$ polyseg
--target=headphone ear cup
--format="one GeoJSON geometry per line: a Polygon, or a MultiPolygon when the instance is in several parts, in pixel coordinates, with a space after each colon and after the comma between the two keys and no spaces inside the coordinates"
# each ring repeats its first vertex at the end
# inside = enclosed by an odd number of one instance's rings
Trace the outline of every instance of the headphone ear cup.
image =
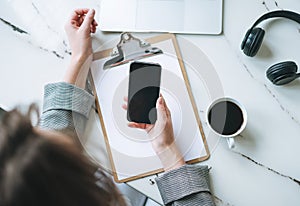
{"type": "Polygon", "coordinates": [[[242,49],[245,54],[246,55],[252,57],[256,55],[262,43],[264,36],[265,32],[263,29],[259,28],[255,28],[250,31],[247,32],[246,36],[245,36],[241,46],[242,49]]]}
{"type": "Polygon", "coordinates": [[[246,33],[241,44],[241,50],[244,50],[245,45],[251,31],[251,29],[249,29],[246,33]]]}
{"type": "Polygon", "coordinates": [[[286,76],[295,75],[297,71],[297,66],[295,62],[289,61],[284,61],[286,62],[281,62],[271,66],[266,72],[267,77],[270,81],[274,83],[275,82],[279,79],[286,76]]]}

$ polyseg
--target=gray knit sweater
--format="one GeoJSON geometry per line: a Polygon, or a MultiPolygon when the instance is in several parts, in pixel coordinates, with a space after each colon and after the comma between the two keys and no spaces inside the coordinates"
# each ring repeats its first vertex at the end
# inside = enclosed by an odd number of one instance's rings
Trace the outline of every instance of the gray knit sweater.
{"type": "MultiPolygon", "coordinates": [[[[58,83],[53,83],[45,86],[43,111],[41,118],[40,126],[45,129],[55,130],[80,135],[83,133],[85,127],[86,121],[89,116],[90,111],[94,102],[94,97],[86,91],[67,83],[62,82],[58,83]]],[[[186,165],[177,169],[167,172],[156,178],[157,185],[165,205],[180,206],[199,206],[203,205],[208,206],[214,205],[213,199],[209,189],[208,172],[208,166],[192,165],[186,165]]]]}

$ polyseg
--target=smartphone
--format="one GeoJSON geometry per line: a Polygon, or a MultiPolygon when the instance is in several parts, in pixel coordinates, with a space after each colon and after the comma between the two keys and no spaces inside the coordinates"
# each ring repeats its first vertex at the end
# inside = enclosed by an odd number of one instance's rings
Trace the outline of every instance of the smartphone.
{"type": "Polygon", "coordinates": [[[136,62],[131,62],[130,67],[128,95],[127,120],[131,122],[154,124],[157,118],[156,103],[159,96],[160,91],[161,73],[161,65],[154,63],[136,62]]]}

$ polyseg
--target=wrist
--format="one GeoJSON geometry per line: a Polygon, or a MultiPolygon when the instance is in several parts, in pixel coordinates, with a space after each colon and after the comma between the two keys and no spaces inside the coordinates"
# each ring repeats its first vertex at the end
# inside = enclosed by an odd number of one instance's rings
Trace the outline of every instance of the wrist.
{"type": "Polygon", "coordinates": [[[152,143],[152,147],[156,154],[159,154],[166,150],[169,146],[169,145],[161,143],[158,143],[153,141],[152,143]]]}
{"type": "Polygon", "coordinates": [[[186,164],[183,157],[177,146],[174,143],[169,146],[165,148],[163,149],[165,150],[160,150],[160,152],[156,152],[162,164],[165,171],[169,171],[175,169],[176,169],[186,164]]]}
{"type": "Polygon", "coordinates": [[[74,56],[72,55],[70,63],[68,68],[64,77],[64,81],[68,83],[73,84],[84,89],[85,87],[87,77],[88,73],[92,60],[92,55],[85,59],[80,58],[82,57],[74,56]]]}
{"type": "Polygon", "coordinates": [[[166,150],[167,148],[172,146],[173,147],[175,146],[174,137],[174,136],[172,133],[170,136],[166,137],[153,139],[151,143],[152,143],[152,147],[154,151],[155,151],[157,155],[158,154],[166,150]]]}
{"type": "Polygon", "coordinates": [[[71,60],[70,64],[73,65],[78,65],[76,66],[80,67],[88,61],[89,57],[90,56],[93,54],[88,55],[80,54],[72,54],[71,56],[71,60]]]}
{"type": "Polygon", "coordinates": [[[71,58],[70,63],[68,68],[69,72],[73,73],[78,75],[79,71],[81,73],[85,73],[84,71],[89,69],[90,66],[92,62],[92,55],[91,55],[87,57],[80,55],[72,55],[71,58]]]}

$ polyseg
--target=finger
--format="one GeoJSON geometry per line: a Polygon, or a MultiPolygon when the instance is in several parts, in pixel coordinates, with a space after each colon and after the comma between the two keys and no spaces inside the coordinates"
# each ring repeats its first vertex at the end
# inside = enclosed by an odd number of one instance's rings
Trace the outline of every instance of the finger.
{"type": "Polygon", "coordinates": [[[91,26],[90,29],[91,33],[95,33],[96,31],[95,27],[91,26]]]}
{"type": "Polygon", "coordinates": [[[164,97],[163,98],[162,94],[160,94],[160,98],[162,98],[162,103],[165,108],[166,108],[166,103],[164,97]]]}
{"type": "Polygon", "coordinates": [[[167,117],[171,117],[171,113],[168,107],[166,107],[166,111],[167,117]]]}
{"type": "Polygon", "coordinates": [[[92,27],[95,31],[97,27],[93,25],[91,25],[91,29],[92,27]]]}
{"type": "Polygon", "coordinates": [[[95,32],[97,29],[97,27],[93,25],[92,24],[92,28],[95,32]]]}
{"type": "Polygon", "coordinates": [[[127,110],[128,109],[127,104],[122,104],[122,108],[125,110],[127,110]]]}
{"type": "Polygon", "coordinates": [[[82,15],[87,14],[90,9],[88,8],[77,8],[79,9],[75,9],[74,12],[75,14],[76,12],[76,14],[81,16],[82,15]]]}
{"type": "Polygon", "coordinates": [[[130,122],[128,124],[129,127],[134,128],[145,129],[146,125],[147,124],[142,123],[130,122]]]}
{"type": "Polygon", "coordinates": [[[159,97],[156,103],[157,113],[157,121],[160,122],[164,122],[167,117],[166,110],[165,110],[163,97],[161,97],[163,96],[159,97]]]}
{"type": "Polygon", "coordinates": [[[128,97],[126,96],[124,96],[123,99],[125,102],[128,102],[128,97]]]}
{"type": "Polygon", "coordinates": [[[161,108],[159,109],[164,109],[164,100],[162,96],[161,96],[157,99],[156,104],[156,108],[158,109],[161,108]]]}
{"type": "Polygon", "coordinates": [[[77,20],[81,17],[78,15],[74,12],[73,12],[70,17],[70,21],[74,20],[77,21],[79,21],[77,20]]]}
{"type": "Polygon", "coordinates": [[[97,29],[96,28],[95,26],[91,26],[91,32],[94,33],[95,33],[97,29]]]}
{"type": "Polygon", "coordinates": [[[98,24],[95,19],[94,19],[92,23],[93,26],[97,27],[98,25],[98,24]]]}
{"type": "Polygon", "coordinates": [[[165,111],[167,107],[167,106],[164,98],[161,94],[159,98],[161,98],[160,102],[161,100],[161,105],[164,109],[165,111]]]}
{"type": "Polygon", "coordinates": [[[84,28],[82,29],[86,29],[90,30],[90,26],[92,23],[94,19],[95,11],[94,9],[90,9],[86,15],[81,26],[84,28]]]}
{"type": "MultiPolygon", "coordinates": [[[[78,27],[78,22],[75,20],[71,20],[71,22],[70,22],[72,26],[77,27],[78,27]]],[[[68,26],[70,25],[65,25],[68,26]]]]}
{"type": "Polygon", "coordinates": [[[170,111],[167,105],[165,100],[161,94],[162,100],[163,98],[163,103],[167,116],[170,117],[171,115],[170,111]]]}
{"type": "Polygon", "coordinates": [[[129,122],[127,125],[132,128],[136,128],[137,126],[137,124],[133,122],[129,122]]]}
{"type": "Polygon", "coordinates": [[[147,124],[146,126],[145,124],[145,129],[147,132],[148,133],[153,129],[155,125],[153,124],[147,124]]]}
{"type": "Polygon", "coordinates": [[[83,22],[86,16],[87,15],[81,15],[80,17],[80,21],[83,22]]]}
{"type": "Polygon", "coordinates": [[[77,20],[78,24],[78,26],[81,26],[84,20],[84,16],[81,17],[77,20]]]}
{"type": "Polygon", "coordinates": [[[160,96],[162,99],[163,106],[165,111],[166,111],[167,116],[170,116],[170,111],[163,96],[162,95],[161,93],[160,96]]]}
{"type": "Polygon", "coordinates": [[[77,20],[83,15],[87,13],[89,9],[84,8],[82,9],[77,9],[72,12],[70,19],[73,20],[77,20]]]}

